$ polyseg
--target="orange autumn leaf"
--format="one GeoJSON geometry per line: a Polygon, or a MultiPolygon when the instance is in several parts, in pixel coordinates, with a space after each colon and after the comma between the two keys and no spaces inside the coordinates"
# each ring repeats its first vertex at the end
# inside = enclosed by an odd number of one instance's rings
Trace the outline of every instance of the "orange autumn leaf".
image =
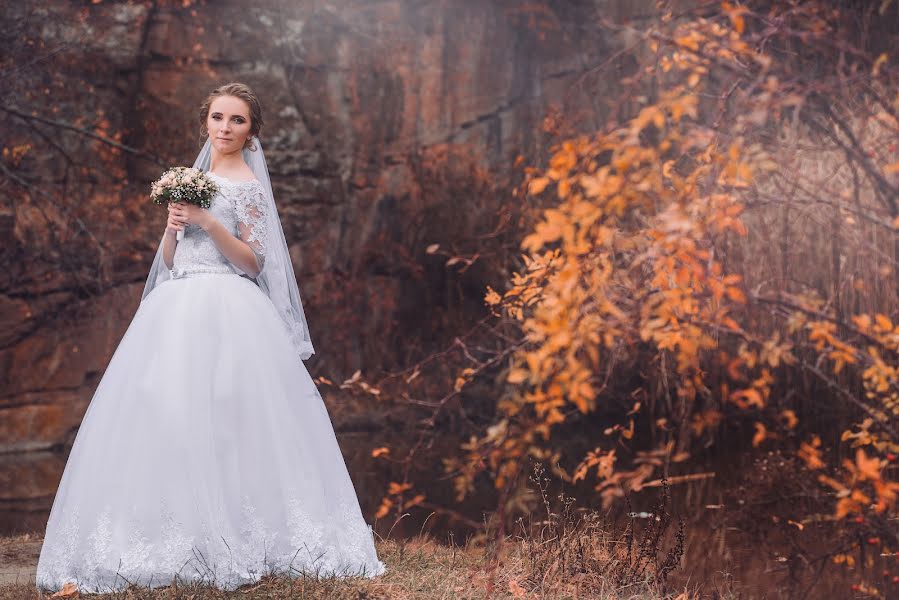
{"type": "Polygon", "coordinates": [[[850,513],[860,512],[867,503],[861,503],[856,499],[852,497],[848,497],[842,498],[837,502],[834,518],[838,520],[845,518],[850,513]]]}
{"type": "Polygon", "coordinates": [[[821,442],[820,438],[814,435],[811,443],[804,442],[800,444],[800,448],[797,454],[806,464],[807,468],[814,470],[824,468],[825,464],[821,458],[821,453],[819,449],[821,442]]]}
{"type": "Polygon", "coordinates": [[[753,425],[755,425],[756,432],[752,440],[752,447],[758,447],[766,439],[767,435],[767,429],[763,423],[757,422],[753,425]]]}
{"type": "Polygon", "coordinates": [[[545,177],[539,177],[530,181],[528,188],[529,193],[535,196],[541,194],[550,182],[549,178],[545,177]]]}
{"type": "Polygon", "coordinates": [[[831,477],[822,474],[818,476],[818,481],[823,484],[829,486],[841,495],[848,495],[848,488],[842,483],[838,481],[831,477]]]}
{"type": "Polygon", "coordinates": [[[747,388],[749,389],[737,390],[731,393],[730,398],[733,402],[744,408],[748,408],[754,406],[758,408],[764,408],[765,404],[761,393],[756,388],[747,388]]]}
{"type": "Polygon", "coordinates": [[[875,507],[876,512],[881,513],[891,507],[895,506],[897,502],[897,497],[899,497],[899,482],[887,481],[882,480],[874,482],[874,487],[878,497],[878,501],[875,507]]]}
{"type": "Polygon", "coordinates": [[[508,373],[506,380],[508,383],[515,384],[522,383],[527,379],[528,375],[528,371],[524,369],[513,369],[508,373]]]}
{"type": "Polygon", "coordinates": [[[870,327],[872,323],[870,316],[865,314],[851,316],[851,319],[856,326],[863,332],[866,332],[870,327]]]}
{"type": "Polygon", "coordinates": [[[726,292],[729,298],[735,302],[743,304],[747,303],[747,299],[744,293],[739,287],[734,286],[730,286],[726,288],[726,292]]]}
{"type": "Polygon", "coordinates": [[[382,518],[386,516],[393,504],[391,500],[384,498],[375,514],[375,518],[382,518]]]}
{"type": "Polygon", "coordinates": [[[785,422],[787,429],[794,429],[799,421],[794,411],[789,409],[784,409],[786,410],[781,411],[780,416],[785,422]]]}
{"type": "Polygon", "coordinates": [[[411,488],[412,484],[407,482],[407,483],[390,482],[388,489],[388,494],[392,495],[396,495],[401,493],[411,488]]]}
{"type": "Polygon", "coordinates": [[[875,457],[868,458],[862,447],[856,450],[856,469],[860,480],[864,480],[877,481],[881,479],[881,471],[886,462],[880,460],[875,457]]]}
{"type": "Polygon", "coordinates": [[[495,291],[489,286],[487,286],[488,292],[485,296],[484,300],[487,305],[494,306],[498,304],[502,301],[502,297],[495,291]]]}
{"type": "Polygon", "coordinates": [[[75,583],[67,582],[63,586],[60,590],[50,596],[50,598],[71,599],[78,598],[80,597],[80,593],[75,583]]]}
{"type": "Polygon", "coordinates": [[[408,501],[403,505],[403,510],[407,510],[407,509],[418,505],[422,503],[425,499],[425,494],[418,494],[408,501]]]}

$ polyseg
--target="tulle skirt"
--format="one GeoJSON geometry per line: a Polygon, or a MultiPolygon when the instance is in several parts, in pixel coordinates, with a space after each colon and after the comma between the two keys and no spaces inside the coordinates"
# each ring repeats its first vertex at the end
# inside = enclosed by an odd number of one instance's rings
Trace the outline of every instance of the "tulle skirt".
{"type": "Polygon", "coordinates": [[[303,362],[296,355],[271,301],[251,280],[232,274],[197,274],[164,282],[144,299],[106,369],[80,426],[53,503],[37,568],[36,585],[53,591],[72,581],[84,592],[119,591],[131,583],[153,588],[179,581],[209,583],[227,591],[271,573],[320,576],[376,576],[386,571],[376,554],[372,530],[364,520],[325,406],[303,362]]]}

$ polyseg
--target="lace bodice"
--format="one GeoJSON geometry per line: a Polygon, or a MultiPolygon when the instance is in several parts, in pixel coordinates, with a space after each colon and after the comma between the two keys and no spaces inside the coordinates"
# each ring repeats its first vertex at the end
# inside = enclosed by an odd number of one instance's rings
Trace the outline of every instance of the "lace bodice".
{"type": "MultiPolygon", "coordinates": [[[[213,198],[209,211],[231,233],[248,244],[254,252],[260,269],[264,263],[266,242],[265,213],[265,203],[262,185],[258,180],[244,181],[232,180],[208,171],[207,173],[219,187],[219,191],[213,198]]],[[[184,230],[183,239],[177,243],[173,261],[172,276],[176,278],[193,273],[232,273],[246,275],[241,269],[229,261],[219,250],[212,238],[198,225],[189,225],[184,230]]]]}

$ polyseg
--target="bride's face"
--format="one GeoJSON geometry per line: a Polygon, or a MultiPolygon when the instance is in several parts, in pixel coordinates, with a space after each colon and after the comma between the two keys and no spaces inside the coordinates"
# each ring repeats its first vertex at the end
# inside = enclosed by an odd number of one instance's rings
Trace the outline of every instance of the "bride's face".
{"type": "Polygon", "coordinates": [[[247,139],[250,135],[251,124],[250,119],[250,108],[246,102],[236,97],[230,96],[219,96],[211,103],[207,119],[207,130],[214,148],[223,154],[228,154],[241,151],[247,139]]]}

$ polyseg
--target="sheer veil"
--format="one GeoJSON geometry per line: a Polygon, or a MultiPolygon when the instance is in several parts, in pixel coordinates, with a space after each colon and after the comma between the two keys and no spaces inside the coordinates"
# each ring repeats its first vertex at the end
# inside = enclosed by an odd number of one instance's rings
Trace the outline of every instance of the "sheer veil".
{"type": "MultiPolygon", "coordinates": [[[[257,136],[253,136],[252,143],[256,148],[255,152],[246,148],[242,150],[243,159],[261,183],[266,201],[265,228],[267,237],[265,257],[262,270],[255,280],[259,287],[270,298],[282,320],[295,349],[302,361],[308,359],[314,352],[296,278],[280,220],[274,201],[270,178],[261,143],[257,136]]],[[[163,234],[146,282],[141,301],[147,298],[155,287],[172,278],[172,274],[163,261],[163,234]]],[[[211,154],[211,142],[208,136],[192,167],[205,171],[209,171],[211,154]]]]}

